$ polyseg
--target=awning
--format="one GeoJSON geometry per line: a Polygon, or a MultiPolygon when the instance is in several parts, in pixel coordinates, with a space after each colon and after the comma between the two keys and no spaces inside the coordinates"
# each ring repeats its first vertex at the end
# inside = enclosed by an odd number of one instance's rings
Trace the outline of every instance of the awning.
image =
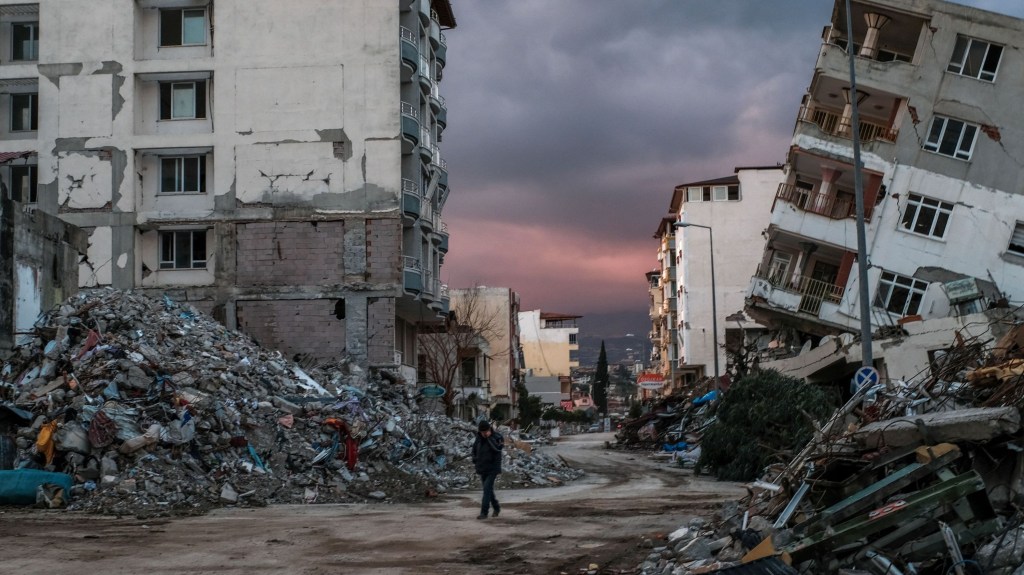
{"type": "Polygon", "coordinates": [[[16,159],[25,158],[37,154],[33,151],[23,151],[21,152],[12,152],[0,153],[0,164],[4,164],[16,159]]]}

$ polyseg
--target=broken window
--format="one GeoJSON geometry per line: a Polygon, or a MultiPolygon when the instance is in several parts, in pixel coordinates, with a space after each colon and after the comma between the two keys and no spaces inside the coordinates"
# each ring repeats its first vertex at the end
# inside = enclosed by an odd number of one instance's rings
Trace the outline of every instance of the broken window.
{"type": "Polygon", "coordinates": [[[37,167],[34,165],[22,165],[20,166],[12,166],[9,168],[11,188],[10,193],[11,200],[27,203],[37,203],[37,167]]]}
{"type": "Polygon", "coordinates": [[[39,26],[38,22],[18,22],[12,24],[11,36],[12,38],[12,48],[11,57],[12,61],[34,61],[38,60],[39,26]]]}
{"type": "Polygon", "coordinates": [[[785,285],[788,281],[790,265],[792,260],[791,254],[783,252],[773,252],[768,268],[767,279],[772,285],[781,286],[785,285]]]}
{"type": "Polygon", "coordinates": [[[166,9],[160,10],[160,46],[183,46],[204,45],[206,41],[206,9],[201,8],[197,9],[166,9]]]}
{"type": "Polygon", "coordinates": [[[881,275],[874,305],[885,309],[900,316],[905,316],[918,314],[928,283],[924,281],[890,272],[883,271],[881,275]]]}
{"type": "Polygon", "coordinates": [[[943,238],[953,208],[953,204],[911,193],[908,200],[907,208],[903,216],[902,225],[907,230],[920,234],[936,238],[943,238]]]}
{"type": "Polygon", "coordinates": [[[206,193],[206,156],[186,156],[184,157],[161,157],[160,193],[206,193]]]}
{"type": "Polygon", "coordinates": [[[34,93],[26,93],[22,94],[11,94],[10,98],[11,106],[11,132],[29,131],[33,131],[37,130],[38,115],[37,109],[38,105],[38,95],[34,93]]]}
{"type": "Polygon", "coordinates": [[[978,130],[978,126],[954,119],[936,115],[933,119],[927,140],[924,145],[924,149],[944,155],[965,160],[970,159],[978,130]]]}
{"type": "Polygon", "coordinates": [[[982,80],[993,82],[1000,62],[1003,47],[979,40],[958,35],[952,56],[946,71],[982,80]]]}
{"type": "Polygon", "coordinates": [[[1008,247],[1008,252],[1020,255],[1024,255],[1024,222],[1017,221],[1012,234],[1008,247]]]}
{"type": "Polygon", "coordinates": [[[185,231],[170,231],[160,232],[159,238],[160,248],[160,258],[159,265],[160,269],[201,269],[207,266],[206,243],[207,230],[187,230],[185,231]]]}
{"type": "Polygon", "coordinates": [[[160,120],[185,119],[206,119],[206,80],[185,82],[164,82],[160,84],[160,120]]]}

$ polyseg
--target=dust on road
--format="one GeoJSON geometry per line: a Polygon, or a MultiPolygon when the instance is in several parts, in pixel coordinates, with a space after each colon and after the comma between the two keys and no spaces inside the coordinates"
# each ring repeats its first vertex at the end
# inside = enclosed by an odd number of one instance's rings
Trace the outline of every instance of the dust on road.
{"type": "Polygon", "coordinates": [[[721,501],[738,498],[743,492],[740,486],[697,477],[640,453],[605,449],[611,434],[591,434],[569,437],[546,449],[587,472],[583,479],[562,487],[497,492],[502,505],[501,518],[477,521],[479,490],[416,504],[385,504],[278,506],[256,509],[222,509],[204,516],[162,520],[141,520],[44,511],[35,512],[9,511],[0,513],[0,535],[4,572],[24,574],[212,574],[216,573],[279,574],[531,574],[572,573],[592,562],[609,569],[632,569],[648,553],[636,546],[645,537],[662,537],[694,516],[709,516],[721,501]]]}

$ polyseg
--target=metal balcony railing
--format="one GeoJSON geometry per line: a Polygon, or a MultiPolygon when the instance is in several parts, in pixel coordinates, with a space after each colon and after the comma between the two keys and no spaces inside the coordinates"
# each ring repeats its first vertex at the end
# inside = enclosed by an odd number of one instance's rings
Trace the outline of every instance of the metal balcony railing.
{"type": "MultiPolygon", "coordinates": [[[[844,119],[840,113],[804,105],[799,112],[799,119],[804,122],[813,123],[824,132],[830,135],[846,138],[851,138],[851,127],[848,120],[844,119]]],[[[859,121],[860,140],[866,142],[876,141],[895,142],[898,135],[898,130],[864,120],[859,121]]]]}
{"type": "Polygon", "coordinates": [[[402,189],[403,193],[408,193],[413,194],[419,196],[419,187],[415,181],[409,179],[403,178],[402,181],[402,189]]]}
{"type": "Polygon", "coordinates": [[[418,120],[418,110],[412,104],[405,102],[401,102],[401,114],[412,118],[418,120]]]}
{"type": "Polygon", "coordinates": [[[447,44],[446,37],[444,33],[440,33],[439,36],[439,41],[441,45],[447,46],[447,44]]]}
{"type": "Polygon", "coordinates": [[[770,277],[759,268],[756,277],[766,280],[774,286],[801,296],[799,311],[815,315],[819,314],[823,302],[839,303],[845,292],[845,287],[806,276],[800,276],[770,277]]]}
{"type": "Polygon", "coordinates": [[[421,264],[418,258],[407,256],[403,256],[403,263],[404,269],[410,270],[414,270],[419,271],[421,268],[421,264]]]}
{"type": "Polygon", "coordinates": [[[853,201],[841,199],[832,194],[825,195],[790,184],[783,183],[779,185],[776,197],[791,204],[802,211],[818,214],[836,220],[844,219],[855,216],[855,205],[853,201]]]}
{"type": "Polygon", "coordinates": [[[420,69],[422,77],[429,79],[427,80],[433,81],[431,70],[429,64],[429,60],[424,56],[420,54],[420,69]]]}
{"type": "Polygon", "coordinates": [[[415,33],[411,30],[405,27],[400,27],[400,39],[408,42],[414,45],[417,43],[417,39],[415,33]]]}

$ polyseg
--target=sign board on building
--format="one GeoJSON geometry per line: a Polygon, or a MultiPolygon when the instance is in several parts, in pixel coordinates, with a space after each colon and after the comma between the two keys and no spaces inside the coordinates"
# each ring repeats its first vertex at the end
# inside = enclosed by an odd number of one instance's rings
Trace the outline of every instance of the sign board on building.
{"type": "Polygon", "coordinates": [[[637,378],[637,384],[641,389],[652,390],[659,390],[663,388],[665,384],[664,378],[661,374],[655,373],[642,373],[637,378]]]}
{"type": "Polygon", "coordinates": [[[980,298],[982,295],[978,286],[976,279],[972,277],[944,283],[944,287],[951,304],[955,304],[980,298]]]}

